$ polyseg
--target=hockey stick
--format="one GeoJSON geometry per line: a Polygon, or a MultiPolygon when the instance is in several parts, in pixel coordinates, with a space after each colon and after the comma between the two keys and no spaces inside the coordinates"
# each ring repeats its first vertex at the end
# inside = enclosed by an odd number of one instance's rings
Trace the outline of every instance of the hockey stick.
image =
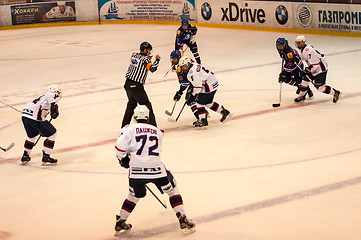
{"type": "Polygon", "coordinates": [[[158,201],[163,207],[167,209],[167,208],[166,204],[161,201],[150,188],[146,185],[144,186],[148,189],[146,190],[149,190],[152,194],[158,201]]]}
{"type": "MultiPolygon", "coordinates": [[[[272,105],[274,108],[282,106],[281,105],[281,101],[282,87],[282,82],[280,82],[279,97],[279,102],[275,104],[272,104],[272,105]]],[[[284,59],[282,59],[281,71],[282,71],[284,63],[284,59]]]]}
{"type": "Polygon", "coordinates": [[[175,119],[171,117],[168,118],[168,121],[173,122],[177,122],[177,121],[179,118],[187,102],[186,100],[182,107],[177,117],[175,118],[177,119],[175,119]]]}
{"type": "Polygon", "coordinates": [[[280,82],[279,97],[279,102],[271,105],[275,108],[278,107],[280,107],[281,103],[281,99],[282,87],[282,82],[280,82]]]}
{"type": "Polygon", "coordinates": [[[21,111],[6,103],[0,100],[0,102],[9,107],[18,112],[22,113],[22,111],[21,111]]]}
{"type": "Polygon", "coordinates": [[[174,101],[174,104],[171,112],[170,112],[167,110],[165,110],[165,113],[170,116],[172,116],[173,113],[176,105],[177,101],[174,101]]]}
{"type": "Polygon", "coordinates": [[[7,148],[4,148],[0,147],[0,149],[4,151],[5,152],[9,150],[15,145],[13,141],[7,148]]]}

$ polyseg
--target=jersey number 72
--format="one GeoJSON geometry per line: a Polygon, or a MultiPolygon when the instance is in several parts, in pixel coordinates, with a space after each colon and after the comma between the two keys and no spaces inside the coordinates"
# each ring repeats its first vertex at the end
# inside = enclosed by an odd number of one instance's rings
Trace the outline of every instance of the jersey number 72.
{"type": "MultiPolygon", "coordinates": [[[[154,145],[150,146],[148,149],[148,155],[153,156],[159,156],[159,153],[154,151],[158,148],[158,138],[155,136],[149,136],[149,141],[155,142],[154,145]]],[[[136,153],[137,155],[141,155],[148,139],[147,140],[147,135],[140,135],[135,137],[136,141],[139,142],[141,141],[141,146],[136,153]]]]}

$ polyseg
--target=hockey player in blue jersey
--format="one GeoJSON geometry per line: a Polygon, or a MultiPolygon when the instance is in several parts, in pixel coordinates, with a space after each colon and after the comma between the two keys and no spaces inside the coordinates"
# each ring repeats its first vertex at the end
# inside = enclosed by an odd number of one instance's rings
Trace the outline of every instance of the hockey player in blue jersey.
{"type": "MultiPolygon", "coordinates": [[[[173,50],[170,55],[171,62],[172,66],[172,70],[174,70],[177,74],[178,81],[180,86],[179,90],[176,92],[173,98],[174,101],[179,101],[185,90],[187,89],[187,92],[192,92],[193,90],[191,85],[187,78],[187,72],[184,72],[181,67],[178,66],[179,62],[179,60],[182,56],[181,52],[178,50],[173,50]]],[[[199,117],[198,119],[197,107],[194,101],[190,101],[188,98],[186,104],[190,107],[192,112],[197,119],[198,121],[199,117]]],[[[206,111],[207,112],[207,116],[208,116],[208,112],[206,111]]]]}
{"type": "Polygon", "coordinates": [[[197,32],[197,27],[192,24],[191,25],[187,19],[183,19],[181,22],[182,26],[178,28],[176,36],[175,46],[175,50],[185,51],[184,46],[185,45],[187,45],[193,54],[193,55],[195,59],[198,64],[201,64],[201,60],[199,55],[198,50],[197,44],[195,40],[195,36],[197,32]]]}
{"type": "Polygon", "coordinates": [[[313,95],[313,93],[309,87],[309,80],[304,79],[303,70],[303,63],[300,57],[296,51],[288,45],[288,41],[284,38],[278,38],[276,42],[276,47],[280,56],[282,59],[283,64],[281,74],[280,72],[278,81],[281,83],[282,82],[298,87],[297,93],[299,96],[293,100],[296,102],[300,102],[306,99],[306,93],[311,98],[313,95]]]}

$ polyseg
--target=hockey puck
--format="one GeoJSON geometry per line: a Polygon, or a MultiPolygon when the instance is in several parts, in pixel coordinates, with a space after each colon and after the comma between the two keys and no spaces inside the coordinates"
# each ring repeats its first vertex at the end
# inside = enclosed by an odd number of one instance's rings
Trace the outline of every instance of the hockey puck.
{"type": "Polygon", "coordinates": [[[276,104],[272,104],[272,105],[274,108],[279,107],[280,107],[280,104],[278,103],[276,104]]]}

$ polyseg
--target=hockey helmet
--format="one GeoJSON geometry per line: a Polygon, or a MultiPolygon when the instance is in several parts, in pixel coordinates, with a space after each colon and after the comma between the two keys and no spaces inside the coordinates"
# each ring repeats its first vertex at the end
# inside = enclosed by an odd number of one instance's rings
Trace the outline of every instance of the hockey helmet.
{"type": "Polygon", "coordinates": [[[178,50],[173,50],[170,55],[170,58],[179,58],[177,59],[181,58],[181,52],[178,50]]]}
{"type": "Polygon", "coordinates": [[[152,50],[152,45],[148,42],[142,42],[140,46],[140,51],[144,51],[145,49],[152,50]]]}
{"type": "Polygon", "coordinates": [[[65,6],[66,5],[65,1],[58,1],[57,4],[59,6],[65,6]]]}
{"type": "Polygon", "coordinates": [[[276,42],[276,45],[285,45],[286,44],[287,46],[288,42],[285,38],[278,38],[276,42]]]}
{"type": "Polygon", "coordinates": [[[50,91],[54,92],[60,96],[62,96],[61,93],[61,91],[59,87],[57,86],[59,85],[54,84],[52,85],[51,85],[48,87],[48,91],[50,91]]]}
{"type": "Polygon", "coordinates": [[[188,25],[189,23],[188,19],[182,19],[181,24],[182,25],[188,25]]]}
{"type": "Polygon", "coordinates": [[[296,47],[300,49],[304,47],[306,43],[306,39],[305,36],[301,35],[299,37],[298,35],[295,41],[295,43],[296,47]]]}
{"type": "Polygon", "coordinates": [[[147,106],[143,105],[138,105],[134,110],[134,118],[137,120],[148,120],[149,118],[149,110],[147,106]]]}
{"type": "Polygon", "coordinates": [[[180,67],[191,64],[191,59],[189,57],[185,56],[184,56],[180,58],[179,61],[179,65],[180,67]]]}

